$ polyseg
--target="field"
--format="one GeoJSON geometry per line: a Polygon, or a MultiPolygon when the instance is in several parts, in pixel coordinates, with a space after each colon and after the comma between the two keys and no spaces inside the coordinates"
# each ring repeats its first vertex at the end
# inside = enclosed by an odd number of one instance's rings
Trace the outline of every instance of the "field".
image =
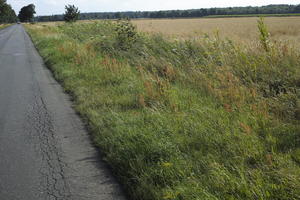
{"type": "Polygon", "coordinates": [[[285,14],[247,14],[231,15],[211,15],[204,17],[207,18],[235,18],[240,17],[238,18],[245,17],[291,17],[300,16],[300,14],[298,13],[289,13],[285,14]]]}
{"type": "MultiPolygon", "coordinates": [[[[254,17],[246,17],[242,18],[217,18],[209,19],[205,18],[191,19],[161,19],[157,20],[153,19],[139,20],[133,20],[133,23],[137,26],[139,30],[152,33],[161,33],[172,38],[181,38],[186,39],[203,38],[204,34],[212,35],[218,33],[221,38],[228,38],[235,41],[244,43],[247,42],[258,42],[257,27],[257,22],[258,18],[254,17]]],[[[264,19],[269,29],[272,39],[284,41],[289,41],[293,44],[300,44],[300,17],[269,17],[264,19]]]]}
{"type": "Polygon", "coordinates": [[[295,17],[289,18],[267,18],[265,23],[254,18],[161,20],[143,20],[133,21],[137,26],[139,31],[128,21],[110,21],[47,24],[26,25],[27,30],[55,77],[73,97],[76,110],[86,122],[97,145],[116,176],[123,185],[130,198],[136,200],[191,200],[242,199],[293,200],[300,199],[300,72],[300,51],[290,43],[284,42],[287,38],[291,42],[299,40],[299,20],[295,17]],[[163,35],[153,34],[161,31],[163,35]],[[214,33],[218,28],[219,34],[214,33]]]}

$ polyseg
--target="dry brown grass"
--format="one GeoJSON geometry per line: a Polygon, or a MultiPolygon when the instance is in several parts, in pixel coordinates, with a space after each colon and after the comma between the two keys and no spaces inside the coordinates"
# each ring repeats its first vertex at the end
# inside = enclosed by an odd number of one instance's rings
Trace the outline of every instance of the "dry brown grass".
{"type": "MultiPolygon", "coordinates": [[[[168,36],[172,37],[185,39],[192,38],[203,37],[205,33],[212,34],[218,32],[221,38],[229,38],[236,41],[249,42],[257,40],[258,35],[257,32],[257,22],[258,18],[254,17],[247,17],[243,18],[215,18],[209,19],[205,18],[189,19],[155,19],[133,20],[133,22],[138,28],[141,31],[153,33],[161,33],[168,36]]],[[[269,17],[265,19],[265,21],[269,28],[271,35],[272,39],[287,41],[287,40],[293,43],[300,43],[300,17],[269,17]]]]}

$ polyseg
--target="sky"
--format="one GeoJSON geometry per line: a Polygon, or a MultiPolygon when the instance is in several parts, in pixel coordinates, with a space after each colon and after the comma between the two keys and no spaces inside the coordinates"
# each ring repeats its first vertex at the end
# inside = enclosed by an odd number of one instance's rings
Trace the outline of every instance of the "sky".
{"type": "Polygon", "coordinates": [[[222,7],[245,6],[257,6],[273,4],[299,4],[300,2],[299,0],[6,0],[13,8],[17,14],[22,7],[32,3],[35,4],[36,8],[37,15],[45,15],[60,14],[64,13],[64,6],[68,4],[73,4],[79,8],[81,12],[106,12],[129,11],[151,11],[162,10],[185,9],[194,9],[201,8],[222,7]]]}

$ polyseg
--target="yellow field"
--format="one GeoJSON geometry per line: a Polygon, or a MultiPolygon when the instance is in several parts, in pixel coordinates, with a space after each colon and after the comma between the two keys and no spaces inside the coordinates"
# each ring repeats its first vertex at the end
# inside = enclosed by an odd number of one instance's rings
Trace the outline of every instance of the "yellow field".
{"type": "MultiPolygon", "coordinates": [[[[256,40],[258,36],[257,31],[257,17],[246,17],[244,18],[213,18],[209,19],[205,18],[191,19],[153,19],[137,20],[133,20],[133,23],[137,26],[140,31],[150,32],[161,33],[168,36],[185,39],[189,38],[202,37],[206,33],[210,34],[218,32],[221,38],[229,38],[233,40],[248,42],[256,40]]],[[[287,40],[293,43],[300,43],[300,17],[268,17],[264,19],[268,26],[272,39],[281,40],[286,41],[287,40]]]]}
{"type": "MultiPolygon", "coordinates": [[[[211,18],[177,19],[137,19],[132,21],[137,27],[139,31],[151,33],[160,33],[170,38],[183,39],[203,38],[204,34],[209,34],[211,36],[217,34],[222,38],[228,38],[232,40],[244,43],[258,42],[257,17],[242,17],[238,18],[211,18]]],[[[300,17],[266,17],[265,21],[271,34],[271,39],[281,41],[285,41],[298,46],[300,45],[300,17]]],[[[51,26],[55,26],[64,22],[45,22],[40,24],[51,26]]],[[[99,20],[84,20],[79,22],[87,23],[99,20]]]]}

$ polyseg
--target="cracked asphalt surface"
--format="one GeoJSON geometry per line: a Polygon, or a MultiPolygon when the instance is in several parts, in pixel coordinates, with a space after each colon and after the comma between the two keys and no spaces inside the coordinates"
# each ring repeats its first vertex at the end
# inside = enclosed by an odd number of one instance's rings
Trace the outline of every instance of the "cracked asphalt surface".
{"type": "Polygon", "coordinates": [[[72,104],[59,85],[53,78],[48,69],[44,66],[43,62],[22,25],[14,25],[0,31],[0,200],[119,200],[125,200],[122,190],[100,158],[98,151],[91,145],[91,140],[81,121],[72,108],[72,104]]]}

